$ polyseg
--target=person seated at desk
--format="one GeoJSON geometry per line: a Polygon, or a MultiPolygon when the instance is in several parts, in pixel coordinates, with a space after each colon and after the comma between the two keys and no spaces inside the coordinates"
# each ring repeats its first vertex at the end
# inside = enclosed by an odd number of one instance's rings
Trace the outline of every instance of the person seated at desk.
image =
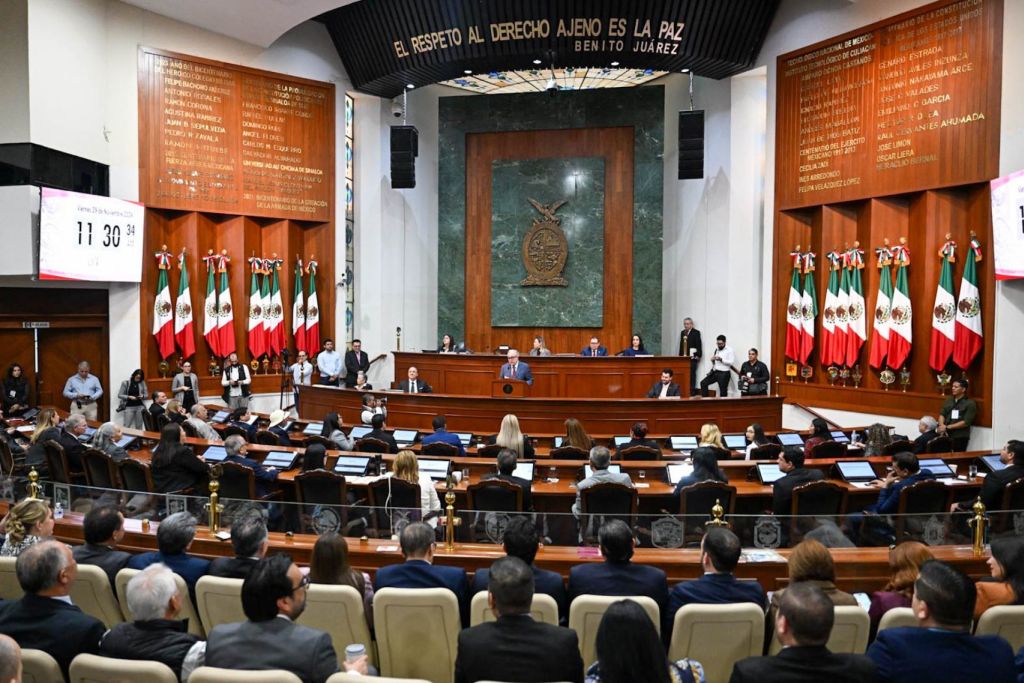
{"type": "MultiPolygon", "coordinates": [[[[1009,440],[1000,451],[1000,461],[1007,466],[1003,469],[995,472],[991,472],[986,475],[979,494],[982,502],[988,512],[1001,509],[1003,496],[1005,487],[1012,482],[1024,477],[1024,441],[1009,440]]],[[[956,503],[951,506],[951,512],[971,512],[974,499],[956,503]]]]}
{"type": "Polygon", "coordinates": [[[489,438],[489,443],[498,445],[515,451],[518,457],[531,460],[534,456],[534,448],[531,439],[521,431],[517,417],[511,413],[504,416],[498,434],[489,438]]]}
{"type": "Polygon", "coordinates": [[[507,448],[502,448],[496,458],[497,472],[485,474],[480,481],[499,479],[519,486],[522,490],[522,511],[532,511],[531,482],[514,476],[513,473],[517,466],[517,457],[515,451],[507,448]]]}
{"type": "Polygon", "coordinates": [[[544,338],[541,336],[535,336],[533,340],[533,345],[528,355],[535,356],[551,356],[551,352],[545,345],[544,338]]]}
{"type": "Polygon", "coordinates": [[[330,412],[325,415],[320,435],[330,441],[334,447],[340,450],[349,451],[353,450],[354,442],[342,430],[343,425],[341,416],[336,412],[330,412]]]}
{"type": "Polygon", "coordinates": [[[450,334],[444,334],[440,345],[437,349],[437,353],[456,353],[455,343],[450,334]]]}
{"type": "Polygon", "coordinates": [[[756,448],[767,445],[772,443],[765,434],[762,426],[758,423],[753,423],[746,428],[745,437],[748,442],[745,451],[745,460],[750,460],[752,452],[756,448]]]}
{"type": "Polygon", "coordinates": [[[804,451],[807,456],[813,458],[813,450],[817,445],[826,441],[833,441],[834,439],[829,428],[828,423],[822,418],[816,417],[811,420],[812,433],[805,442],[804,447],[804,451]]]}
{"type": "Polygon", "coordinates": [[[399,452],[393,462],[392,471],[383,476],[388,477],[394,477],[413,484],[418,484],[420,488],[421,518],[432,528],[436,528],[441,509],[441,505],[433,481],[428,474],[419,471],[417,457],[412,451],[404,450],[399,452]]]}
{"type": "Polygon", "coordinates": [[[420,443],[422,447],[434,443],[446,443],[455,447],[458,451],[458,456],[463,457],[466,455],[465,448],[461,440],[456,434],[446,431],[446,418],[442,415],[437,415],[432,419],[433,434],[423,437],[420,443]]]}
{"type": "Polygon", "coordinates": [[[586,357],[604,357],[608,355],[607,348],[600,345],[599,338],[595,336],[590,338],[588,346],[580,351],[580,355],[586,357]]]}
{"type": "Polygon", "coordinates": [[[231,541],[235,557],[219,557],[211,561],[208,576],[238,579],[244,579],[252,568],[266,555],[269,549],[268,530],[261,510],[255,506],[250,510],[246,510],[235,515],[231,523],[231,541]]]}
{"type": "Polygon", "coordinates": [[[4,422],[4,413],[0,409],[0,439],[6,443],[11,452],[11,454],[15,459],[19,459],[25,456],[26,450],[17,437],[20,436],[16,427],[5,427],[1,426],[7,423],[4,422]]]}
{"type": "Polygon", "coordinates": [[[287,430],[280,425],[286,420],[288,415],[284,410],[279,409],[272,412],[269,417],[268,431],[274,434],[278,437],[279,445],[289,447],[294,445],[291,440],[287,430]]]}
{"type": "MultiPolygon", "coordinates": [[[[854,596],[837,588],[835,584],[836,579],[834,562],[829,549],[817,540],[806,538],[793,547],[787,561],[789,587],[776,590],[771,596],[767,624],[775,623],[784,595],[795,586],[801,584],[812,584],[823,592],[833,606],[855,606],[859,604],[854,596]]],[[[768,635],[770,641],[771,632],[768,635]]]]}
{"type": "Polygon", "coordinates": [[[564,423],[566,434],[563,438],[562,447],[568,446],[581,449],[589,452],[595,445],[593,440],[586,432],[581,422],[575,418],[567,418],[564,423]]]}
{"type": "Polygon", "coordinates": [[[705,481],[715,481],[728,484],[728,479],[719,466],[715,452],[711,449],[706,447],[699,447],[692,452],[693,469],[692,473],[679,479],[673,492],[673,496],[678,500],[682,489],[688,486],[705,481]]]}
{"type": "Polygon", "coordinates": [[[85,516],[83,523],[84,544],[73,548],[73,556],[77,563],[99,566],[108,576],[111,587],[115,588],[115,579],[118,572],[125,567],[132,557],[129,553],[115,549],[124,536],[124,516],[112,505],[93,507],[85,516]]]}
{"type": "Polygon", "coordinates": [[[725,446],[720,429],[715,423],[706,423],[701,426],[698,442],[698,446],[706,446],[718,449],[722,451],[730,450],[725,446]]]}
{"type": "Polygon", "coordinates": [[[58,435],[57,441],[63,448],[68,462],[68,466],[71,471],[76,473],[84,471],[81,456],[87,446],[78,438],[85,434],[88,426],[86,418],[83,414],[71,414],[65,421],[63,426],[58,435]]]}
{"type": "Polygon", "coordinates": [[[165,406],[165,414],[169,421],[179,425],[185,422],[189,417],[187,410],[183,406],[181,402],[175,399],[170,399],[165,406]]]}
{"type": "Polygon", "coordinates": [[[887,629],[879,632],[877,638],[867,651],[867,655],[877,666],[877,680],[883,683],[925,683],[933,681],[958,681],[1017,682],[1013,650],[1003,638],[993,635],[973,636],[970,631],[976,596],[975,586],[971,579],[953,567],[937,560],[930,560],[923,564],[914,589],[912,607],[919,626],[887,629]]]}
{"type": "Polygon", "coordinates": [[[791,514],[792,498],[793,489],[797,486],[814,481],[820,481],[825,478],[823,470],[804,468],[804,453],[800,448],[793,446],[786,446],[777,458],[777,465],[784,475],[772,484],[773,494],[772,512],[777,516],[787,516],[791,514]]]}
{"type": "Polygon", "coordinates": [[[150,465],[155,491],[159,493],[174,493],[189,489],[204,493],[209,476],[209,469],[205,462],[195,455],[191,447],[181,442],[184,432],[180,426],[170,422],[162,428],[159,442],[152,451],[152,457],[150,465]]]}
{"type": "Polygon", "coordinates": [[[870,599],[869,617],[871,624],[871,637],[875,633],[882,616],[891,609],[903,607],[911,607],[914,585],[919,575],[920,568],[925,562],[934,558],[928,546],[918,541],[905,541],[890,549],[888,563],[890,574],[888,581],[881,591],[871,592],[870,599]]]}
{"type": "Polygon", "coordinates": [[[410,366],[407,372],[407,379],[398,383],[397,389],[405,393],[415,394],[418,393],[432,393],[432,389],[430,385],[423,381],[418,379],[418,369],[414,366],[410,366]]]}
{"type": "Polygon", "coordinates": [[[871,541],[889,543],[894,539],[894,530],[879,517],[896,513],[899,503],[900,492],[906,487],[923,480],[931,480],[935,478],[930,470],[920,468],[917,456],[906,451],[893,455],[893,468],[884,479],[873,480],[872,484],[882,487],[877,502],[867,507],[861,512],[848,513],[847,520],[852,540],[859,545],[870,539],[861,537],[870,531],[871,541]],[[869,521],[871,528],[861,529],[869,521]]]}
{"type": "Polygon", "coordinates": [[[252,419],[252,416],[248,406],[238,408],[231,412],[227,420],[227,424],[235,427],[244,431],[246,435],[246,439],[250,442],[254,440],[257,432],[256,421],[252,419]]]}
{"type": "Polygon", "coordinates": [[[631,429],[631,440],[621,445],[616,447],[616,457],[619,458],[623,450],[638,446],[642,446],[653,449],[660,454],[661,449],[658,443],[651,439],[647,439],[648,427],[645,422],[635,422],[631,429]]]}
{"type": "Polygon", "coordinates": [[[361,391],[373,391],[373,385],[367,381],[366,374],[360,370],[356,376],[355,383],[352,388],[361,391]]]}
{"type": "Polygon", "coordinates": [[[157,540],[158,550],[136,555],[130,559],[127,567],[140,570],[157,563],[163,563],[183,578],[194,598],[195,583],[209,570],[210,560],[192,556],[187,553],[195,539],[197,519],[188,512],[178,512],[170,515],[160,522],[157,531],[157,540]]]}
{"type": "Polygon", "coordinates": [[[919,420],[918,428],[919,434],[912,443],[912,452],[917,455],[926,453],[927,444],[932,440],[938,436],[937,431],[938,422],[934,416],[926,415],[919,420]]]}
{"type": "Polygon", "coordinates": [[[124,448],[116,444],[123,438],[123,433],[121,427],[111,422],[107,422],[100,426],[93,435],[90,441],[90,445],[95,449],[104,453],[116,462],[125,459],[128,455],[124,448]]]}
{"type": "Polygon", "coordinates": [[[576,490],[576,499],[572,507],[573,516],[579,518],[581,509],[580,492],[585,489],[600,483],[614,483],[623,484],[632,488],[633,484],[628,473],[624,472],[616,473],[608,470],[611,460],[611,451],[605,446],[595,446],[590,451],[589,461],[592,471],[591,475],[578,483],[576,490]]]}
{"type": "Polygon", "coordinates": [[[322,444],[314,443],[306,447],[302,455],[301,463],[300,467],[302,472],[306,472],[316,470],[322,470],[326,469],[326,449],[322,444]]]}
{"type": "Polygon", "coordinates": [[[976,622],[987,609],[1001,605],[1018,605],[1024,603],[1024,537],[1001,537],[991,541],[991,554],[987,561],[992,579],[981,579],[976,583],[977,597],[973,618],[976,622]]]}
{"type": "Polygon", "coordinates": [[[391,433],[385,430],[385,416],[379,413],[373,415],[370,423],[373,429],[363,437],[375,439],[384,442],[388,447],[387,453],[398,453],[398,446],[396,441],[391,433]]]}
{"type": "Polygon", "coordinates": [[[11,507],[9,511],[0,524],[7,535],[0,549],[0,557],[19,557],[26,549],[49,539],[53,535],[54,523],[53,512],[46,501],[34,498],[26,498],[11,507]]]}
{"type": "Polygon", "coordinates": [[[864,443],[856,441],[850,444],[851,450],[855,448],[861,448],[860,455],[867,457],[881,456],[886,448],[891,444],[893,440],[888,427],[880,423],[873,423],[867,427],[864,433],[864,443]]]}
{"type": "Polygon", "coordinates": [[[515,349],[510,349],[507,353],[507,363],[502,365],[499,374],[499,379],[512,379],[524,381],[529,385],[533,385],[533,377],[529,365],[519,360],[519,352],[515,349]]]}
{"type": "Polygon", "coordinates": [[[46,469],[45,449],[44,445],[46,441],[58,441],[60,437],[59,416],[54,408],[47,407],[41,409],[36,418],[34,430],[30,438],[30,444],[26,456],[26,464],[37,466],[37,469],[46,469]]]}
{"type": "Polygon", "coordinates": [[[221,440],[218,433],[212,428],[208,422],[208,412],[205,406],[201,404],[196,404],[191,411],[191,416],[185,421],[194,428],[198,437],[202,439],[216,443],[220,443],[221,440]]]}
{"type": "Polygon", "coordinates": [[[644,346],[642,338],[639,334],[634,334],[631,339],[631,345],[620,352],[616,355],[630,357],[646,355],[651,355],[644,346]]]}
{"type": "Polygon", "coordinates": [[[680,397],[680,388],[678,384],[673,381],[674,371],[670,368],[663,368],[659,382],[655,383],[647,394],[647,398],[654,399],[661,399],[673,397],[680,397]]]}
{"type": "Polygon", "coordinates": [[[227,454],[225,461],[239,464],[250,468],[254,471],[257,498],[262,498],[269,494],[271,490],[269,485],[277,480],[280,471],[273,467],[265,467],[257,461],[247,457],[248,444],[241,436],[233,435],[224,441],[224,448],[227,454]]]}
{"type": "Polygon", "coordinates": [[[168,404],[169,399],[166,393],[160,390],[152,392],[151,397],[152,401],[148,408],[149,411],[154,419],[165,413],[167,402],[168,404]]]}

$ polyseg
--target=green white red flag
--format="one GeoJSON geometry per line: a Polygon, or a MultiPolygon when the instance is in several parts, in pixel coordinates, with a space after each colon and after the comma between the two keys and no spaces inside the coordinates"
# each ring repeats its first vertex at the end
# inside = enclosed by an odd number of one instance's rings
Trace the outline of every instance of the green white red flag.
{"type": "Polygon", "coordinates": [[[307,263],[306,270],[309,280],[309,293],[306,301],[305,338],[307,349],[319,349],[320,345],[319,322],[319,310],[316,283],[316,272],[319,264],[312,256],[307,263]]]}
{"type": "Polygon", "coordinates": [[[871,367],[878,369],[883,366],[889,349],[891,308],[892,302],[892,278],[891,273],[892,251],[887,244],[876,250],[879,272],[879,288],[875,306],[873,332],[869,360],[871,367]]]}
{"type": "Polygon", "coordinates": [[[208,274],[206,296],[204,306],[204,336],[214,357],[222,357],[218,327],[219,310],[218,306],[215,274],[219,257],[210,250],[207,256],[202,259],[206,263],[208,274]]]}
{"type": "Polygon", "coordinates": [[[178,266],[180,273],[178,293],[175,303],[175,309],[174,334],[182,359],[187,359],[194,355],[195,349],[193,315],[188,271],[186,257],[186,249],[182,250],[178,257],[178,266]]]}
{"type": "MultiPolygon", "coordinates": [[[[841,255],[836,251],[832,251],[826,255],[829,265],[829,278],[825,296],[822,314],[822,333],[820,358],[823,365],[830,365],[836,362],[836,346],[837,310],[839,306],[839,281],[838,272],[841,267],[841,255]]],[[[838,362],[842,362],[842,358],[845,352],[845,348],[843,348],[838,362]]]]}
{"type": "Polygon", "coordinates": [[[169,289],[168,273],[170,266],[172,255],[164,249],[155,254],[158,266],[158,273],[157,290],[153,310],[153,332],[161,358],[165,359],[174,353],[174,338],[173,309],[169,289]]]}
{"type": "Polygon", "coordinates": [[[790,253],[793,267],[786,311],[787,318],[785,356],[793,361],[798,361],[800,356],[800,349],[802,333],[802,320],[800,282],[800,276],[802,264],[802,255],[797,245],[796,250],[790,253]]]}
{"type": "Polygon", "coordinates": [[[233,308],[229,283],[228,268],[231,259],[225,249],[218,258],[218,269],[220,274],[218,290],[218,337],[221,357],[226,357],[236,350],[233,322],[233,308]]]}
{"type": "Polygon", "coordinates": [[[247,337],[248,347],[253,359],[258,359],[267,352],[267,337],[264,322],[265,313],[263,304],[262,291],[260,279],[265,273],[263,259],[254,256],[248,259],[251,271],[250,297],[248,311],[248,318],[247,337]]]}
{"type": "MultiPolygon", "coordinates": [[[[859,354],[867,338],[865,313],[866,307],[863,293],[862,276],[861,272],[865,266],[864,251],[859,248],[859,243],[855,242],[853,248],[846,252],[846,265],[848,273],[848,302],[846,307],[847,317],[846,352],[845,364],[851,368],[859,362],[859,354]]],[[[844,288],[841,282],[841,289],[844,288]]]]}
{"type": "Polygon", "coordinates": [[[833,363],[837,365],[844,365],[846,360],[846,354],[850,300],[849,299],[849,272],[847,266],[847,252],[839,252],[839,286],[837,296],[835,332],[835,340],[833,350],[833,363]]]}
{"type": "Polygon", "coordinates": [[[966,370],[983,347],[983,332],[976,263],[982,259],[981,245],[972,234],[969,250],[965,258],[965,266],[960,289],[955,322],[955,337],[953,359],[958,366],[966,370]]]}
{"type": "Polygon", "coordinates": [[[912,306],[909,294],[909,286],[908,271],[910,263],[910,255],[908,249],[903,242],[893,248],[893,262],[897,267],[895,288],[893,292],[891,312],[888,357],[888,364],[893,368],[900,368],[905,364],[912,348],[912,306]]]}
{"type": "Polygon", "coordinates": [[[810,356],[813,352],[815,340],[815,320],[818,314],[818,310],[816,288],[814,280],[815,262],[815,253],[808,252],[803,255],[804,285],[801,301],[802,329],[800,344],[800,362],[806,365],[810,356]]]}
{"type": "Polygon", "coordinates": [[[930,343],[929,366],[937,372],[943,372],[953,352],[955,336],[956,303],[953,291],[953,265],[955,261],[956,243],[948,239],[938,253],[942,263],[932,313],[932,325],[930,343]]]}
{"type": "Polygon", "coordinates": [[[297,258],[294,279],[293,304],[293,317],[292,328],[295,344],[297,351],[309,351],[306,346],[305,323],[305,313],[303,283],[302,278],[303,264],[301,258],[297,258]]]}
{"type": "Polygon", "coordinates": [[[270,330],[268,341],[270,352],[276,355],[280,355],[281,351],[287,348],[284,324],[283,303],[280,289],[279,272],[283,261],[276,258],[276,253],[273,259],[267,261],[268,269],[271,273],[271,284],[269,294],[270,330]]]}

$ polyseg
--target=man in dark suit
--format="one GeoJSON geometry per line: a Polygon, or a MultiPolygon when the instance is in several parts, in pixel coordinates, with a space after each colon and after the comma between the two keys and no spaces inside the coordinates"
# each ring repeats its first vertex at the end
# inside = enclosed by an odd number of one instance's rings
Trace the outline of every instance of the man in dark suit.
{"type": "Polygon", "coordinates": [[[680,388],[678,384],[673,381],[674,371],[670,368],[663,368],[661,375],[660,380],[654,384],[648,393],[647,398],[655,399],[659,398],[680,397],[680,388]]]}
{"type": "Polygon", "coordinates": [[[322,683],[339,669],[337,658],[329,633],[294,623],[305,608],[309,580],[287,555],[279,554],[260,560],[244,580],[242,587],[242,606],[248,621],[240,623],[217,625],[208,634],[204,665],[229,669],[252,670],[282,669],[292,672],[305,683],[322,683]]]}
{"type": "Polygon", "coordinates": [[[693,320],[688,317],[683,320],[683,329],[680,334],[679,355],[690,358],[690,396],[695,396],[699,394],[699,390],[696,378],[699,364],[702,354],[702,343],[700,331],[694,328],[693,320]]]}
{"type": "MultiPolygon", "coordinates": [[[[540,542],[540,535],[532,519],[527,516],[514,516],[507,523],[503,537],[503,546],[507,555],[521,560],[531,567],[534,578],[535,592],[551,596],[557,602],[560,621],[564,626],[568,617],[568,602],[564,583],[560,574],[556,572],[537,568],[534,563],[540,542]]],[[[470,595],[487,590],[489,583],[489,569],[481,569],[475,572],[470,595]]]]}
{"type": "Polygon", "coordinates": [[[151,396],[152,402],[148,408],[148,409],[153,416],[155,418],[164,413],[166,409],[165,406],[168,401],[168,398],[166,393],[162,391],[154,391],[151,396]]]}
{"type": "Polygon", "coordinates": [[[231,541],[236,556],[231,558],[223,557],[212,560],[207,575],[218,577],[244,579],[252,568],[266,555],[269,545],[267,527],[261,511],[257,509],[235,517],[231,525],[231,541]]]}
{"type": "Polygon", "coordinates": [[[434,531],[427,523],[415,522],[407,525],[401,532],[399,540],[402,552],[405,559],[403,563],[382,567],[376,573],[374,580],[375,591],[386,587],[401,588],[447,588],[455,595],[459,603],[463,624],[468,624],[468,582],[465,570],[459,567],[437,566],[432,564],[435,544],[434,539],[434,531]]]}
{"type": "Polygon", "coordinates": [[[392,434],[385,429],[385,415],[378,413],[373,415],[370,422],[373,429],[362,438],[370,438],[380,440],[388,445],[387,453],[393,454],[398,453],[398,446],[392,434]]]}
{"type": "MultiPolygon", "coordinates": [[[[1006,465],[1004,469],[994,472],[988,473],[985,477],[980,493],[981,500],[988,511],[1001,509],[1004,491],[1005,487],[1010,483],[1024,477],[1024,441],[1010,440],[1005,444],[1000,453],[1000,461],[1006,465]]],[[[951,508],[951,512],[970,512],[974,501],[969,500],[954,504],[951,508]]]]}
{"type": "Polygon", "coordinates": [[[600,344],[598,337],[595,336],[590,338],[588,346],[582,350],[579,355],[587,357],[603,357],[608,355],[607,348],[600,344]]]}
{"type": "Polygon", "coordinates": [[[499,374],[499,379],[512,379],[521,380],[532,386],[533,382],[533,377],[529,365],[519,360],[519,352],[515,349],[510,349],[507,353],[507,363],[502,365],[499,374]]]}
{"type": "Polygon", "coordinates": [[[912,443],[911,451],[916,455],[920,455],[926,453],[927,443],[938,436],[937,431],[938,422],[934,417],[925,415],[921,418],[918,425],[919,435],[912,443]]]}
{"type": "Polygon", "coordinates": [[[249,445],[242,436],[232,435],[225,440],[223,445],[227,454],[224,462],[233,462],[250,468],[254,471],[256,491],[256,495],[261,498],[267,495],[271,490],[271,484],[277,480],[280,471],[273,467],[265,467],[255,460],[246,457],[249,445]]]}
{"type": "Polygon", "coordinates": [[[489,473],[483,476],[480,480],[488,480],[499,479],[519,486],[523,490],[522,503],[524,511],[533,511],[532,505],[531,482],[512,475],[517,466],[517,453],[510,449],[502,448],[496,457],[497,473],[489,473]]]}
{"type": "Polygon", "coordinates": [[[355,338],[352,343],[352,349],[346,352],[344,359],[344,363],[346,370],[344,381],[346,387],[351,388],[355,386],[357,375],[361,372],[365,373],[368,372],[370,365],[368,354],[361,349],[361,340],[355,338]]]}
{"type": "Polygon", "coordinates": [[[895,531],[881,516],[897,513],[901,490],[922,480],[935,479],[930,470],[920,468],[917,456],[908,452],[895,453],[892,459],[893,465],[892,471],[883,479],[874,481],[881,488],[877,502],[865,507],[863,511],[849,513],[846,518],[852,540],[856,543],[863,545],[869,534],[871,544],[878,545],[895,540],[895,531]]]}
{"type": "Polygon", "coordinates": [[[741,545],[737,535],[727,528],[715,527],[707,531],[702,539],[700,560],[704,573],[699,579],[679,583],[670,591],[667,611],[663,611],[666,642],[673,626],[676,612],[686,604],[724,604],[748,602],[755,603],[763,609],[766,603],[764,590],[757,581],[739,581],[733,573],[741,556],[741,545]]]}
{"type": "Polygon", "coordinates": [[[773,483],[773,511],[775,515],[790,515],[793,488],[801,484],[824,479],[824,473],[817,469],[809,469],[804,467],[804,453],[799,447],[788,446],[778,455],[777,462],[779,469],[786,474],[773,483]]]}
{"type": "Polygon", "coordinates": [[[444,415],[439,415],[432,419],[433,434],[424,437],[421,441],[421,446],[426,446],[437,442],[446,443],[455,447],[458,451],[459,456],[464,457],[466,454],[465,448],[460,438],[455,434],[446,431],[446,419],[444,415]]]}
{"type": "Polygon", "coordinates": [[[407,379],[398,383],[398,389],[405,393],[432,393],[432,387],[422,380],[418,379],[418,370],[415,366],[411,366],[407,372],[407,379]]]}
{"type": "Polygon", "coordinates": [[[115,550],[116,546],[124,536],[124,517],[114,506],[93,507],[86,515],[83,522],[84,545],[73,548],[73,556],[78,564],[86,564],[99,566],[107,573],[112,587],[114,586],[116,574],[122,569],[126,567],[132,556],[126,552],[115,550]]]}
{"type": "Polygon", "coordinates": [[[80,414],[73,414],[68,417],[59,433],[58,443],[63,447],[67,460],[69,469],[74,472],[82,472],[84,467],[80,458],[86,447],[79,437],[85,434],[88,425],[85,417],[80,414]]]}
{"type": "Polygon", "coordinates": [[[647,422],[637,422],[631,428],[630,441],[616,447],[616,457],[621,457],[622,451],[638,446],[643,446],[661,452],[661,447],[657,442],[651,439],[647,439],[648,427],[647,422]]]}
{"type": "Polygon", "coordinates": [[[494,562],[489,571],[488,602],[497,619],[462,631],[459,635],[454,683],[468,683],[495,678],[498,671],[503,681],[530,683],[556,680],[583,683],[583,663],[579,653],[577,634],[570,629],[534,621],[530,613],[535,588],[533,574],[526,563],[516,557],[505,557],[494,562]]]}
{"type": "Polygon", "coordinates": [[[128,564],[129,568],[141,570],[152,564],[163,562],[175,573],[182,576],[189,588],[190,594],[194,594],[195,585],[199,578],[207,573],[210,564],[209,560],[188,555],[187,551],[193,542],[196,531],[196,519],[189,512],[178,512],[167,517],[158,525],[157,536],[158,551],[145,553],[132,557],[128,564]]]}
{"type": "Polygon", "coordinates": [[[0,632],[10,636],[23,648],[44,650],[55,659],[66,677],[72,659],[80,653],[95,654],[106,628],[101,621],[84,613],[71,603],[69,595],[77,574],[77,565],[68,546],[55,541],[44,541],[24,549],[16,561],[17,580],[25,593],[21,599],[3,602],[0,606],[0,632]]]}
{"type": "Polygon", "coordinates": [[[988,683],[1011,683],[1017,681],[1013,650],[1003,638],[996,636],[972,636],[970,631],[977,592],[973,581],[955,568],[936,560],[929,560],[922,564],[915,584],[911,607],[919,622],[918,627],[891,628],[879,632],[875,641],[868,649],[867,656],[877,665],[877,680],[883,683],[930,683],[934,681],[984,681],[988,683]]]}
{"type": "Polygon", "coordinates": [[[812,582],[798,582],[786,589],[781,600],[775,627],[780,642],[784,648],[775,656],[749,657],[736,663],[729,683],[797,683],[805,681],[811,683],[827,680],[831,683],[858,683],[875,680],[875,664],[864,655],[831,653],[826,647],[834,622],[834,605],[821,588],[812,582]]]}
{"type": "Polygon", "coordinates": [[[599,531],[599,548],[605,562],[592,562],[571,567],[568,582],[568,595],[570,604],[579,595],[589,594],[611,596],[646,596],[652,598],[663,614],[667,603],[667,579],[664,571],[652,566],[631,563],[631,559],[634,553],[635,541],[629,527],[621,520],[613,519],[604,523],[599,531]]]}

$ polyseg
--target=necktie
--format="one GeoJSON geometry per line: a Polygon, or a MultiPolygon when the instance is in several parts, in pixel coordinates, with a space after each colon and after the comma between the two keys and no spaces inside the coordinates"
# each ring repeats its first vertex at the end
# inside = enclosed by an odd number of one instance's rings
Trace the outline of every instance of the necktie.
{"type": "Polygon", "coordinates": [[[517,365],[514,364],[512,367],[511,372],[511,378],[515,378],[516,376],[516,371],[517,365]]]}
{"type": "Polygon", "coordinates": [[[412,391],[410,392],[414,394],[417,393],[417,383],[414,379],[411,385],[412,391]]]}

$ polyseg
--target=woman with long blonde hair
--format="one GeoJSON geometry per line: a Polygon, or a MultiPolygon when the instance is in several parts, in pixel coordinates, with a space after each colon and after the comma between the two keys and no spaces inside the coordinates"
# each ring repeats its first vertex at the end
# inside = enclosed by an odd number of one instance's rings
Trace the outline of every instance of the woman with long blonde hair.
{"type": "Polygon", "coordinates": [[[6,540],[0,550],[0,557],[17,557],[25,549],[48,538],[53,534],[54,520],[51,509],[45,501],[32,498],[26,498],[12,507],[8,514],[0,524],[7,533],[6,540]]]}
{"type": "Polygon", "coordinates": [[[26,464],[40,466],[46,462],[44,444],[48,440],[59,441],[60,436],[59,423],[59,416],[54,408],[48,407],[41,409],[36,418],[35,428],[30,438],[31,443],[26,456],[26,464]]]}
{"type": "Polygon", "coordinates": [[[428,475],[419,471],[417,457],[412,451],[402,450],[396,455],[392,468],[392,472],[387,475],[415,484],[419,484],[420,490],[421,513],[425,521],[433,527],[437,526],[437,515],[441,509],[440,502],[432,480],[428,475]]]}
{"type": "Polygon", "coordinates": [[[566,435],[562,442],[562,446],[569,446],[582,449],[588,451],[593,447],[593,440],[586,432],[581,422],[575,418],[568,418],[564,424],[566,431],[566,435]]]}
{"type": "Polygon", "coordinates": [[[507,414],[503,418],[499,432],[496,437],[492,437],[491,443],[496,444],[515,451],[519,459],[534,457],[534,451],[530,438],[521,431],[517,417],[512,414],[507,414]]]}
{"type": "Polygon", "coordinates": [[[718,427],[715,423],[705,423],[701,428],[700,433],[699,446],[710,446],[725,450],[725,446],[723,442],[721,433],[718,427]]]}

